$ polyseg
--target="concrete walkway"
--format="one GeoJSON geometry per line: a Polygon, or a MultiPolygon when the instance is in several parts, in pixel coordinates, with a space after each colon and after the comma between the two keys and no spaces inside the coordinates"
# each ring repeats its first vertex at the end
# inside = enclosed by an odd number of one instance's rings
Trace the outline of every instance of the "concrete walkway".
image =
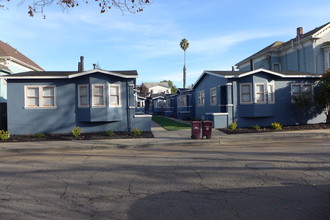
{"type": "Polygon", "coordinates": [[[216,129],[212,130],[212,139],[198,139],[200,140],[191,139],[191,129],[185,129],[173,131],[168,131],[164,129],[156,123],[152,121],[152,130],[154,138],[119,139],[88,140],[60,141],[51,141],[21,142],[0,142],[0,151],[12,151],[39,150],[53,149],[54,150],[77,149],[84,149],[88,148],[92,149],[101,148],[108,148],[115,147],[119,148],[136,147],[144,147],[156,145],[233,145],[241,142],[248,143],[258,142],[259,143],[264,143],[278,141],[284,141],[288,139],[314,139],[321,138],[330,139],[330,129],[294,131],[286,132],[268,132],[260,133],[238,134],[228,135],[216,129]]]}

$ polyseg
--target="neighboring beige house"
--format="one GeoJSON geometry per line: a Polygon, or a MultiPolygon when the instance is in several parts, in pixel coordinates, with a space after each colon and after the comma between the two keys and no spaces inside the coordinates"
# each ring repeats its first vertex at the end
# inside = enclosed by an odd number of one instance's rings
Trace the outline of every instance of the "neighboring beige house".
{"type": "MultiPolygon", "coordinates": [[[[0,41],[0,75],[9,75],[22,72],[33,71],[43,71],[43,69],[38,65],[30,59],[8,44],[2,41],[0,41]]],[[[7,96],[7,89],[6,82],[4,79],[0,79],[0,103],[2,102],[6,102],[7,96]]]]}
{"type": "Polygon", "coordinates": [[[149,96],[153,94],[170,94],[171,92],[171,88],[168,84],[168,82],[159,82],[157,83],[152,82],[148,83],[142,83],[141,87],[140,88],[140,93],[144,95],[145,96],[149,96]]]}

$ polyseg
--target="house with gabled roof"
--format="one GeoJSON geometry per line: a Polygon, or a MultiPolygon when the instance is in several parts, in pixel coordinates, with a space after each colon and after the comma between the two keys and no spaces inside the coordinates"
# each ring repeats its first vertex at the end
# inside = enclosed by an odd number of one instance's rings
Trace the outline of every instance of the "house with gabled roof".
{"type": "MultiPolygon", "coordinates": [[[[40,66],[20,52],[19,51],[8,44],[2,41],[0,41],[0,76],[3,75],[9,75],[22,72],[31,71],[43,71],[43,70],[40,66]]],[[[6,82],[1,79],[0,80],[0,103],[2,103],[6,102],[7,96],[6,82]]]]}
{"type": "Polygon", "coordinates": [[[225,128],[233,122],[237,122],[240,127],[250,127],[254,125],[265,126],[270,126],[272,122],[277,122],[283,125],[308,124],[325,122],[326,117],[323,110],[315,106],[305,110],[309,113],[305,114],[295,105],[294,98],[304,94],[309,94],[313,95],[317,86],[317,81],[322,75],[295,71],[275,71],[264,69],[259,69],[250,71],[204,71],[195,84],[193,88],[195,92],[195,113],[194,118],[201,120],[212,120],[215,128],[225,128]]]}
{"type": "Polygon", "coordinates": [[[305,33],[303,31],[303,27],[298,27],[296,31],[296,36],[288,41],[277,41],[273,43],[254,54],[244,59],[236,64],[238,70],[245,71],[249,71],[261,68],[276,71],[283,71],[288,70],[293,71],[306,72],[318,74],[322,74],[326,72],[326,70],[330,68],[330,22],[305,33]]]}
{"type": "Polygon", "coordinates": [[[135,95],[136,79],[138,75],[137,70],[115,71],[110,71],[99,69],[94,69],[85,71],[81,67],[79,71],[32,71],[9,75],[4,77],[7,83],[8,91],[8,98],[7,102],[8,114],[8,130],[13,134],[22,135],[26,134],[49,133],[69,133],[77,126],[82,128],[84,132],[117,131],[130,131],[135,128],[145,131],[151,131],[151,116],[147,115],[135,114],[135,95]]]}

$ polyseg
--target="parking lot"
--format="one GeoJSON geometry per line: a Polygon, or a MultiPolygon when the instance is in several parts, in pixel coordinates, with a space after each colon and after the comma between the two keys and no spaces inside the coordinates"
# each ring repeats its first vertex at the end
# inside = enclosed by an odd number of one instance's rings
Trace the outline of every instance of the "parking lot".
{"type": "Polygon", "coordinates": [[[239,142],[231,144],[185,145],[164,145],[109,147],[76,143],[81,146],[74,149],[65,148],[65,141],[62,148],[47,148],[45,143],[45,149],[29,148],[22,150],[1,150],[0,171],[0,219],[330,219],[330,146],[329,139],[320,139],[300,140],[296,139],[268,142],[239,142]]]}

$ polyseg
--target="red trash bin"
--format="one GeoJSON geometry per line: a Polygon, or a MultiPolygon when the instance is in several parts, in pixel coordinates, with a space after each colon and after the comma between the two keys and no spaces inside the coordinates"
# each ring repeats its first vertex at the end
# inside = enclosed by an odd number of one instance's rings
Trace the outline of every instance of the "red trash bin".
{"type": "Polygon", "coordinates": [[[198,121],[194,121],[192,122],[191,133],[191,138],[194,139],[200,139],[201,135],[201,132],[202,122],[198,121]]]}
{"type": "Polygon", "coordinates": [[[211,121],[203,121],[202,124],[202,138],[211,139],[212,132],[213,122],[211,121]]]}

